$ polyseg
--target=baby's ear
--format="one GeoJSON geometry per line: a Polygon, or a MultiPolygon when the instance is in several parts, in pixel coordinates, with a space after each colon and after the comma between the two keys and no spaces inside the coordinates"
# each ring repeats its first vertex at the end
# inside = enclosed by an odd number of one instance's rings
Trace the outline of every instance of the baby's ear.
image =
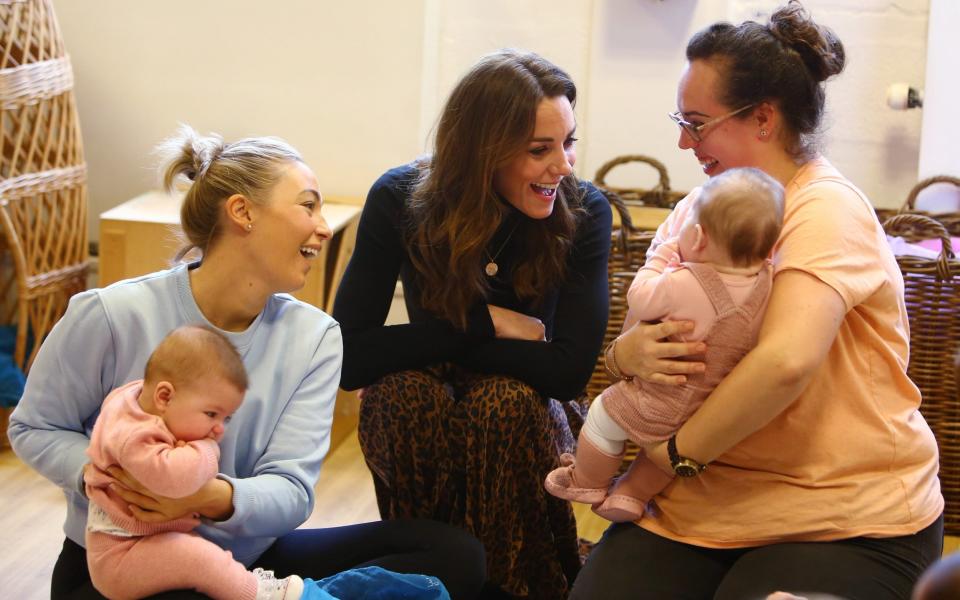
{"type": "Polygon", "coordinates": [[[695,228],[696,236],[694,242],[694,248],[699,251],[704,249],[706,246],[708,241],[708,237],[707,233],[700,223],[696,223],[695,228]]]}
{"type": "Polygon", "coordinates": [[[172,400],[175,392],[173,384],[167,381],[160,381],[155,385],[153,397],[155,407],[161,414],[165,411],[172,400]]]}

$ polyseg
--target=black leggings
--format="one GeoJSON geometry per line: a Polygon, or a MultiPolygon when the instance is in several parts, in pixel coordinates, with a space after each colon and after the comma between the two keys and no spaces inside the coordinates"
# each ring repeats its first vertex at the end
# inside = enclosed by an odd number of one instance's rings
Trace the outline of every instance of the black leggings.
{"type": "Polygon", "coordinates": [[[616,524],[610,527],[593,550],[575,582],[570,598],[585,600],[631,598],[682,600],[761,600],[774,591],[833,595],[848,600],[907,600],[919,575],[942,554],[943,516],[932,524],[914,535],[889,538],[855,538],[830,542],[784,543],[746,549],[712,549],[683,544],[653,534],[631,523],[616,524]]]}
{"type": "MultiPolygon", "coordinates": [[[[378,566],[400,573],[420,573],[436,576],[444,583],[453,599],[469,599],[477,597],[485,579],[485,557],[483,548],[474,537],[462,530],[431,520],[393,520],[321,529],[298,529],[278,539],[252,566],[274,571],[279,578],[294,574],[318,580],[351,568],[370,566],[378,566]]],[[[51,585],[51,600],[69,599],[74,600],[103,599],[90,582],[85,549],[68,538],[54,568],[51,585]]],[[[193,600],[207,597],[194,591],[172,591],[150,597],[156,600],[193,600]]]]}

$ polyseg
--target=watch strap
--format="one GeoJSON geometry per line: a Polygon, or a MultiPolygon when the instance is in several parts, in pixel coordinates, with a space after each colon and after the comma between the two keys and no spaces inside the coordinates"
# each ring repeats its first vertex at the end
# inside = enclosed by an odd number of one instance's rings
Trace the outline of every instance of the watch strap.
{"type": "Polygon", "coordinates": [[[688,477],[699,474],[705,470],[707,466],[687,457],[681,456],[677,450],[676,439],[676,433],[669,438],[667,445],[668,456],[672,467],[675,473],[681,476],[688,477]]]}

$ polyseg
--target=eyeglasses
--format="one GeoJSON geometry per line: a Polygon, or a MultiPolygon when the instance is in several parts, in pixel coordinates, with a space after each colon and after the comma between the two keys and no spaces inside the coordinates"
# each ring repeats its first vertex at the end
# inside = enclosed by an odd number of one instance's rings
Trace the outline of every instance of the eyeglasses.
{"type": "Polygon", "coordinates": [[[682,113],[679,111],[672,113],[667,114],[683,131],[687,133],[694,142],[701,142],[703,138],[701,133],[706,127],[717,124],[756,105],[750,104],[742,107],[734,111],[707,121],[698,125],[693,124],[684,119],[682,113]]]}

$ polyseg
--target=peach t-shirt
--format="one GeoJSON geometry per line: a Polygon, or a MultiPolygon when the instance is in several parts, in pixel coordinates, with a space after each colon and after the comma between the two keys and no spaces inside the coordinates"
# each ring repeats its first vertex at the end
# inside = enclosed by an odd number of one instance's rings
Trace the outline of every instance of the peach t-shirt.
{"type": "MultiPolygon", "coordinates": [[[[886,537],[912,534],[932,523],[944,509],[938,478],[938,456],[935,438],[919,411],[921,393],[906,375],[909,336],[902,277],[881,227],[864,195],[824,159],[819,157],[805,164],[786,187],[784,228],[774,250],[775,274],[792,268],[812,275],[838,292],[848,310],[828,355],[801,396],[773,421],[723,454],[696,478],[678,479],[655,498],[658,511],[638,522],[643,528],[672,539],[709,547],[743,547],[790,540],[820,541],[862,536],[886,537]]],[[[655,243],[677,234],[697,190],[682,201],[658,231],[655,243]]]]}

